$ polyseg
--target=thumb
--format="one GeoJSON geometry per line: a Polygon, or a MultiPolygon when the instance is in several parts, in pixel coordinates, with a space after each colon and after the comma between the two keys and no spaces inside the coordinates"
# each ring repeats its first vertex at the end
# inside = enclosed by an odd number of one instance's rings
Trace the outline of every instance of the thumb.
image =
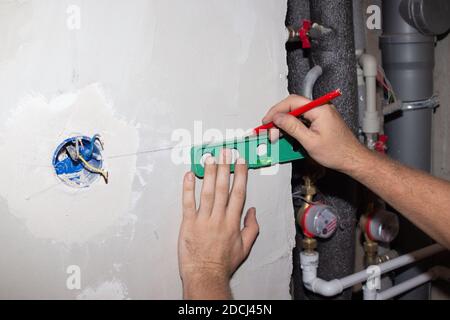
{"type": "Polygon", "coordinates": [[[286,133],[296,139],[299,143],[303,145],[307,142],[307,138],[309,134],[309,129],[298,119],[292,115],[283,113],[280,113],[274,116],[274,123],[277,127],[281,129],[286,133]]]}
{"type": "Polygon", "coordinates": [[[245,256],[248,256],[253,245],[259,233],[259,226],[256,217],[256,208],[252,208],[247,211],[247,213],[244,222],[244,228],[241,233],[243,244],[245,256]]]}

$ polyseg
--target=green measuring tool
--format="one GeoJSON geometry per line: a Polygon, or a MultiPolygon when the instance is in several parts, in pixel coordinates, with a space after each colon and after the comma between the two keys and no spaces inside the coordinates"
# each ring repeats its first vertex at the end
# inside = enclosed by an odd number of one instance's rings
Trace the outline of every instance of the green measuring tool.
{"type": "MultiPolygon", "coordinates": [[[[194,146],[191,151],[192,171],[197,177],[204,178],[204,162],[210,155],[218,159],[221,150],[225,149],[231,149],[235,161],[238,158],[244,158],[250,169],[257,169],[272,166],[278,164],[285,163],[304,158],[300,145],[289,137],[283,137],[273,144],[266,133],[261,135],[252,136],[241,139],[232,140],[223,142],[207,144],[199,146],[194,146]]],[[[231,172],[234,172],[234,165],[231,165],[231,172]]]]}

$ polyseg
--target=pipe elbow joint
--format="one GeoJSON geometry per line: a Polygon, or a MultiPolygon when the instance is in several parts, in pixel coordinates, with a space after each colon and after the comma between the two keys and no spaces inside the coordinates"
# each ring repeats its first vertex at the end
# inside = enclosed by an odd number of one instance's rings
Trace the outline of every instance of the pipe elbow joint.
{"type": "Polygon", "coordinates": [[[337,279],[331,280],[332,281],[327,281],[317,278],[309,285],[311,291],[326,297],[332,297],[337,295],[343,292],[343,287],[341,282],[337,279]]]}
{"type": "Polygon", "coordinates": [[[373,55],[368,54],[364,54],[359,58],[359,62],[362,67],[364,72],[364,76],[369,77],[376,77],[378,73],[378,63],[376,59],[373,55]]]}

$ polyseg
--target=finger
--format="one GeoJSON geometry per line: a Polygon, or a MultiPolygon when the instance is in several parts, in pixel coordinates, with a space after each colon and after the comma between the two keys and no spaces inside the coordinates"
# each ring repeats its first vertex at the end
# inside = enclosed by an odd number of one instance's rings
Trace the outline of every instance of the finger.
{"type": "Polygon", "coordinates": [[[190,172],[185,175],[183,183],[183,193],[182,198],[183,214],[184,218],[191,218],[195,217],[196,213],[195,189],[195,178],[194,173],[190,172]]]}
{"type": "Polygon", "coordinates": [[[205,164],[205,175],[202,187],[201,195],[201,199],[199,211],[199,216],[210,216],[211,212],[213,208],[215,195],[215,187],[217,171],[217,167],[215,157],[211,156],[206,159],[205,164]]]}
{"type": "Polygon", "coordinates": [[[291,95],[270,109],[269,111],[263,119],[263,124],[266,124],[272,121],[273,121],[273,117],[278,113],[287,113],[292,111],[310,102],[308,99],[301,96],[293,95],[291,95]]]}
{"type": "Polygon", "coordinates": [[[244,227],[241,233],[243,244],[245,256],[248,256],[253,245],[259,233],[259,227],[256,216],[256,209],[254,208],[250,208],[252,209],[249,209],[246,215],[244,222],[244,227]]]}
{"type": "Polygon", "coordinates": [[[330,105],[324,105],[320,107],[318,107],[308,112],[306,112],[303,116],[303,117],[311,122],[313,122],[317,120],[326,110],[326,108],[334,108],[330,105]]]}
{"type": "Polygon", "coordinates": [[[287,114],[277,114],[274,118],[274,122],[278,128],[282,129],[287,134],[291,136],[297,140],[301,144],[306,147],[308,144],[308,139],[310,135],[309,129],[298,119],[291,115],[287,114]]]}
{"type": "Polygon", "coordinates": [[[230,176],[231,152],[229,149],[223,149],[220,156],[218,169],[217,173],[215,193],[215,198],[214,202],[213,213],[218,213],[216,214],[224,213],[228,201],[230,190],[230,176]]]}
{"type": "Polygon", "coordinates": [[[272,143],[274,143],[279,140],[279,139],[282,135],[279,129],[275,128],[269,131],[269,138],[272,143]]]}
{"type": "Polygon", "coordinates": [[[233,184],[227,209],[227,214],[232,222],[237,224],[235,225],[240,225],[241,217],[246,197],[247,182],[248,176],[248,168],[245,162],[245,159],[240,158],[237,161],[235,168],[235,172],[233,184]]]}

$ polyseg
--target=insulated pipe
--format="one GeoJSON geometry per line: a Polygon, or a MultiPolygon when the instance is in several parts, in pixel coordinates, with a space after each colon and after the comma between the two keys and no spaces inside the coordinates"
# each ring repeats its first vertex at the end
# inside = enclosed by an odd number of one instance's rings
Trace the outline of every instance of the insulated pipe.
{"type": "MultiPolygon", "coordinates": [[[[287,54],[287,60],[289,69],[288,80],[289,92],[292,94],[301,94],[304,78],[310,69],[309,60],[307,56],[307,50],[302,49],[302,45],[301,42],[290,42],[286,44],[287,54]]],[[[296,31],[301,27],[304,20],[310,20],[310,11],[309,0],[288,0],[288,9],[286,21],[286,27],[293,27],[296,31]]]]}
{"type": "Polygon", "coordinates": [[[355,46],[357,58],[366,51],[366,26],[364,16],[365,18],[365,10],[363,10],[364,6],[364,0],[353,0],[354,31],[355,33],[355,46]]]}
{"type": "Polygon", "coordinates": [[[322,67],[317,65],[310,70],[306,76],[304,80],[303,86],[303,90],[302,95],[310,100],[313,100],[313,92],[315,84],[320,77],[323,73],[323,71],[322,67]]]}
{"type": "MultiPolygon", "coordinates": [[[[308,55],[311,50],[302,48],[301,42],[290,42],[286,44],[287,56],[287,61],[289,70],[288,79],[288,88],[290,94],[301,94],[303,87],[303,81],[306,75],[311,68],[308,55]]],[[[310,7],[309,0],[288,0],[288,8],[286,22],[286,27],[291,27],[297,30],[302,26],[304,20],[310,20],[310,7]]],[[[301,240],[302,235],[301,230],[297,227],[296,246],[293,250],[293,263],[292,286],[293,298],[296,300],[303,300],[306,298],[301,276],[300,262],[301,240]]],[[[305,167],[303,161],[293,162],[292,183],[292,188],[294,194],[302,187],[305,167]]],[[[301,205],[294,198],[294,213],[297,212],[301,205]]]]}
{"type": "MultiPolygon", "coordinates": [[[[358,130],[358,114],[356,58],[355,50],[352,0],[310,0],[311,21],[332,31],[312,38],[311,59],[315,65],[320,65],[323,69],[323,76],[319,78],[314,89],[314,96],[320,96],[338,88],[342,90],[344,96],[334,101],[338,110],[350,128],[356,134],[358,130]]],[[[326,241],[319,241],[317,250],[320,254],[320,261],[317,274],[323,279],[328,280],[341,278],[354,272],[356,211],[357,211],[357,186],[355,182],[344,175],[329,170],[325,176],[317,182],[318,189],[321,191],[319,199],[334,208],[338,219],[338,229],[332,238],[326,241]]],[[[351,299],[351,290],[347,290],[335,299],[351,299]]],[[[310,299],[322,298],[308,293],[310,299]]]]}
{"type": "MultiPolygon", "coordinates": [[[[308,290],[326,297],[333,297],[343,292],[344,289],[350,288],[357,284],[367,281],[371,275],[369,268],[374,267],[372,266],[359,272],[340,279],[336,279],[328,281],[318,278],[314,278],[313,267],[317,265],[313,255],[309,254],[309,255],[302,254],[302,266],[304,273],[303,279],[309,279],[305,286],[308,290]]],[[[416,262],[443,251],[446,249],[439,244],[435,244],[430,246],[402,256],[381,264],[377,266],[381,277],[381,275],[392,271],[412,263],[416,262]]]]}
{"type": "MultiPolygon", "coordinates": [[[[366,13],[363,8],[365,8],[364,4],[365,0],[353,0],[353,9],[355,40],[355,52],[358,59],[366,50],[367,45],[366,44],[366,28],[367,30],[365,19],[366,13]]],[[[366,92],[363,71],[359,64],[357,64],[358,86],[358,102],[359,118],[358,123],[363,124],[363,117],[365,109],[365,99],[366,92]]]]}

